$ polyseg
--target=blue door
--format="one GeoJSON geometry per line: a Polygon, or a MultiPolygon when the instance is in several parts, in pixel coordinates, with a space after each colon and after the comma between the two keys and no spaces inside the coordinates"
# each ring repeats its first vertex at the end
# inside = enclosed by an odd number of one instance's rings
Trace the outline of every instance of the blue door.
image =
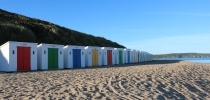
{"type": "Polygon", "coordinates": [[[81,68],[81,50],[79,48],[77,51],[77,68],[81,68]]]}
{"type": "Polygon", "coordinates": [[[130,51],[128,51],[128,63],[130,63],[130,51]]]}
{"type": "Polygon", "coordinates": [[[80,68],[81,66],[81,50],[79,49],[73,49],[73,68],[80,68]]]}

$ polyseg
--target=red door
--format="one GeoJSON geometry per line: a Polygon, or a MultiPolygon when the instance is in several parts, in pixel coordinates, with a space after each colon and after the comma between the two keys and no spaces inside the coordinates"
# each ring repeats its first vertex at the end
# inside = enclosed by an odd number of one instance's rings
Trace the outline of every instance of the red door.
{"type": "Polygon", "coordinates": [[[24,70],[24,66],[23,68],[24,64],[24,63],[23,59],[24,55],[23,56],[24,52],[24,48],[20,47],[17,47],[17,71],[24,70]]]}
{"type": "Polygon", "coordinates": [[[107,50],[107,61],[108,65],[112,65],[112,50],[107,50]]]}
{"type": "Polygon", "coordinates": [[[31,55],[30,50],[31,52],[30,47],[25,47],[24,50],[24,69],[27,71],[31,70],[31,65],[30,67],[31,63],[31,58],[30,53],[31,55]]]}
{"type": "Polygon", "coordinates": [[[30,65],[31,65],[31,61],[30,50],[31,52],[30,47],[19,47],[21,46],[17,47],[17,71],[27,71],[31,70],[30,65]]]}

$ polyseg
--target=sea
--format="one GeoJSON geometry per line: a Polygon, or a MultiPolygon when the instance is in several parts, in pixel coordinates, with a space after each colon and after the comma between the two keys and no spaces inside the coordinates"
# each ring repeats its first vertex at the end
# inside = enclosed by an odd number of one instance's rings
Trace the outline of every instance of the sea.
{"type": "Polygon", "coordinates": [[[179,60],[186,61],[199,63],[203,63],[210,64],[210,58],[173,58],[167,59],[169,58],[165,59],[156,59],[159,60],[179,60]]]}

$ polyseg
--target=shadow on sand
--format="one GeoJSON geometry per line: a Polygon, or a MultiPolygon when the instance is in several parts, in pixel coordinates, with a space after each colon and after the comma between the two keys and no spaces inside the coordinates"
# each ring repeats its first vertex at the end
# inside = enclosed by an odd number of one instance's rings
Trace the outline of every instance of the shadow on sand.
{"type": "Polygon", "coordinates": [[[155,60],[151,61],[137,63],[130,63],[126,64],[112,65],[103,66],[95,67],[89,67],[92,68],[102,68],[115,67],[125,67],[134,66],[145,65],[149,65],[162,64],[169,64],[178,63],[182,60],[155,60]]]}
{"type": "MultiPolygon", "coordinates": [[[[12,72],[5,72],[8,73],[19,73],[26,72],[24,73],[31,72],[39,72],[44,71],[42,72],[49,71],[60,71],[64,70],[62,71],[69,70],[76,70],[89,69],[93,69],[108,68],[123,67],[139,66],[142,65],[148,65],[163,64],[171,64],[180,62],[182,60],[155,60],[146,62],[134,63],[124,64],[114,65],[100,66],[89,67],[81,68],[70,68],[66,69],[68,68],[60,69],[53,69],[43,70],[29,71],[12,72]]],[[[5,73],[4,71],[3,73],[5,73]]]]}

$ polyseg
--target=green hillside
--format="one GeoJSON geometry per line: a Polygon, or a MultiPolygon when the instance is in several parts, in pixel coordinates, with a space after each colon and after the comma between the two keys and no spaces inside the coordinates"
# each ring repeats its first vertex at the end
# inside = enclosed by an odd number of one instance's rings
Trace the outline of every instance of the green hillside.
{"type": "Polygon", "coordinates": [[[106,39],[102,37],[96,37],[92,35],[88,34],[87,34],[73,30],[45,21],[39,20],[40,19],[31,18],[21,15],[5,11],[0,9],[0,45],[8,41],[14,41],[27,42],[46,43],[58,44],[69,45],[77,45],[90,46],[113,47],[124,48],[124,46],[106,39]]]}
{"type": "Polygon", "coordinates": [[[166,54],[156,55],[152,56],[156,59],[161,58],[210,58],[210,53],[172,53],[170,54],[166,54]]]}

